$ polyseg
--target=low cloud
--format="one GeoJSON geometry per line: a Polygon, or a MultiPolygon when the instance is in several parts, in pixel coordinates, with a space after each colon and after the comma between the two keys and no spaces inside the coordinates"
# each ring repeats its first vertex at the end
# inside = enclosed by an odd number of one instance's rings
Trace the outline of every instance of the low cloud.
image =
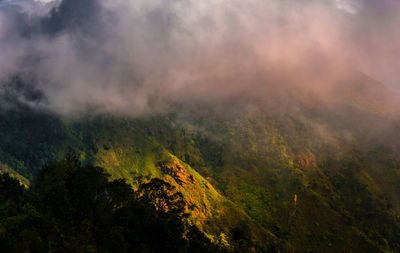
{"type": "Polygon", "coordinates": [[[21,102],[67,115],[91,112],[111,112],[134,116],[163,111],[175,104],[196,103],[213,104],[217,103],[257,101],[278,107],[283,105],[292,106],[293,99],[306,100],[313,97],[323,100],[335,99],[332,91],[344,80],[353,80],[348,77],[360,72],[386,84],[391,89],[398,89],[400,78],[396,73],[400,66],[400,34],[397,29],[400,6],[396,1],[372,1],[272,0],[268,1],[254,0],[245,1],[239,0],[69,0],[59,1],[3,0],[0,4],[0,82],[4,94],[15,93],[21,102]],[[33,97],[11,86],[17,79],[26,84],[22,87],[42,95],[33,97]]]}

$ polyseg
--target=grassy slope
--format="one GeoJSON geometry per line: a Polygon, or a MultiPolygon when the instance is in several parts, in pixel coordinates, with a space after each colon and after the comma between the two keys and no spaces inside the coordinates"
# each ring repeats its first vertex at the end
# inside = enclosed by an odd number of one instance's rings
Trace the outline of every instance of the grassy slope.
{"type": "Polygon", "coordinates": [[[355,107],[340,104],[333,108],[307,108],[284,115],[278,115],[260,110],[246,112],[240,111],[228,114],[213,113],[206,110],[202,113],[188,119],[171,115],[142,120],[132,120],[115,117],[103,117],[67,122],[49,114],[30,111],[26,108],[2,114],[0,124],[0,161],[27,177],[32,177],[45,162],[64,157],[68,146],[73,147],[80,155],[82,162],[95,163],[106,168],[113,178],[124,178],[133,185],[153,177],[163,178],[176,186],[187,199],[193,222],[201,227],[217,240],[222,238],[242,220],[249,224],[261,244],[274,241],[276,235],[287,250],[292,248],[299,252],[360,252],[376,252],[382,249],[396,251],[396,239],[399,235],[400,189],[397,183],[400,179],[400,162],[396,140],[398,126],[375,133],[374,129],[382,130],[387,120],[376,113],[376,105],[373,112],[361,110],[359,102],[355,107]],[[180,184],[177,178],[186,181],[180,184]]]}
{"type": "MultiPolygon", "coordinates": [[[[229,233],[229,229],[237,225],[241,220],[251,224],[254,228],[255,235],[260,239],[266,236],[272,240],[274,236],[254,223],[250,217],[233,203],[216,191],[210,183],[190,166],[172,154],[142,129],[136,126],[131,126],[132,129],[120,130],[119,134],[113,136],[114,140],[106,142],[99,141],[97,144],[97,151],[95,162],[98,165],[106,168],[113,178],[123,178],[136,187],[141,181],[156,177],[162,178],[176,187],[184,196],[188,203],[188,211],[191,215],[192,222],[205,231],[209,232],[211,237],[216,241],[222,233],[226,234],[229,233]],[[179,178],[172,176],[157,165],[161,161],[176,171],[181,167],[183,172],[178,171],[179,178]],[[122,141],[119,141],[122,136],[124,137],[122,141]],[[182,183],[176,180],[182,179],[182,183]]],[[[108,133],[109,130],[103,130],[100,132],[108,133]]]]}

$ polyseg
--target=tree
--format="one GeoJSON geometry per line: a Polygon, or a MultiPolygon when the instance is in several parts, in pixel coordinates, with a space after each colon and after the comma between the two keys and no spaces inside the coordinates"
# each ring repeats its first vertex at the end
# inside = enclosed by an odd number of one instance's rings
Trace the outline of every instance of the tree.
{"type": "Polygon", "coordinates": [[[26,189],[16,180],[11,178],[7,175],[0,175],[0,252],[154,252],[217,252],[218,248],[209,241],[201,231],[187,225],[185,218],[185,203],[182,195],[170,184],[159,179],[153,179],[148,183],[142,184],[136,193],[123,179],[110,181],[109,176],[102,168],[93,166],[82,166],[75,160],[70,159],[51,163],[44,168],[32,185],[31,189],[26,189]]]}
{"type": "Polygon", "coordinates": [[[139,200],[144,203],[153,205],[156,209],[170,213],[178,216],[179,217],[186,218],[189,216],[185,212],[185,208],[186,204],[183,197],[182,193],[176,191],[176,188],[167,182],[157,178],[154,178],[148,183],[141,184],[137,192],[139,200]]]}

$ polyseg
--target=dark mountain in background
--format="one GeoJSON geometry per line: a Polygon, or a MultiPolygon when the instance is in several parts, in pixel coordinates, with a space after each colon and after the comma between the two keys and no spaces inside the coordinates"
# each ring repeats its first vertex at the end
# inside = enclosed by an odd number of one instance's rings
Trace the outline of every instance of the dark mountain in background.
{"type": "Polygon", "coordinates": [[[283,252],[399,252],[400,229],[400,191],[399,120],[386,107],[389,93],[384,86],[361,75],[363,77],[346,81],[347,85],[338,88],[338,96],[329,101],[321,101],[310,96],[291,101],[290,109],[282,111],[261,103],[243,103],[239,99],[211,107],[207,105],[175,105],[170,112],[133,119],[121,116],[107,114],[70,119],[58,116],[48,111],[30,107],[14,98],[6,97],[15,104],[3,108],[0,115],[0,158],[2,170],[10,173],[23,182],[37,178],[43,166],[55,160],[63,160],[72,149],[82,165],[94,165],[102,167],[111,175],[111,179],[123,179],[135,188],[153,178],[159,178],[172,185],[182,194],[190,222],[204,232],[212,242],[228,249],[246,252],[279,249],[283,252]]]}
{"type": "Polygon", "coordinates": [[[0,177],[0,251],[29,252],[160,252],[163,247],[167,251],[202,252],[400,252],[400,126],[398,81],[400,35],[397,31],[400,14],[400,2],[394,1],[256,0],[252,1],[188,0],[177,1],[139,0],[2,0],[0,4],[0,168],[3,173],[0,177]]]}

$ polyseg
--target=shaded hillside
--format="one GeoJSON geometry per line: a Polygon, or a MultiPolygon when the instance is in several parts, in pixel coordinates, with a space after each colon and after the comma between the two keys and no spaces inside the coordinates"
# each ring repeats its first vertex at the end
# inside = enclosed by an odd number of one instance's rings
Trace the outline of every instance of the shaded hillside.
{"type": "MultiPolygon", "coordinates": [[[[399,123],[377,109],[379,102],[372,102],[374,107],[365,106],[360,102],[341,99],[337,101],[307,103],[298,100],[296,108],[283,113],[272,111],[259,104],[243,107],[239,103],[217,107],[190,107],[176,106],[173,113],[135,119],[106,115],[74,119],[63,119],[51,113],[31,109],[22,105],[2,110],[0,125],[0,159],[3,164],[30,179],[35,178],[44,164],[64,157],[72,147],[79,156],[79,160],[86,165],[92,164],[104,167],[113,179],[123,178],[135,188],[154,177],[162,179],[174,186],[184,197],[187,212],[191,215],[190,224],[194,224],[207,234],[214,242],[233,244],[238,241],[241,246],[258,251],[265,251],[278,244],[282,251],[308,252],[376,252],[380,250],[399,252],[400,224],[400,188],[399,123]]],[[[371,93],[362,93],[362,101],[369,101],[371,93]]]]}
{"type": "Polygon", "coordinates": [[[213,244],[204,234],[195,227],[187,223],[183,197],[173,186],[159,179],[153,179],[149,182],[140,185],[136,192],[122,179],[110,181],[103,168],[90,166],[80,166],[76,160],[65,160],[52,163],[45,167],[29,189],[24,188],[17,180],[13,179],[6,174],[0,174],[0,251],[5,252],[159,252],[163,251],[172,252],[227,252],[228,249],[213,244]]]}

